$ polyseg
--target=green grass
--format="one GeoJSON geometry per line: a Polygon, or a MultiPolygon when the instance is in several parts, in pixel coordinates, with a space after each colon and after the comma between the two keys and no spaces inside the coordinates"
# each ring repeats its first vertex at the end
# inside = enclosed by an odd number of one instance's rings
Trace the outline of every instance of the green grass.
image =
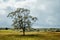
{"type": "Polygon", "coordinates": [[[23,37],[22,32],[19,32],[11,30],[0,30],[0,40],[60,40],[60,32],[26,32],[26,35],[24,36],[23,37]]]}

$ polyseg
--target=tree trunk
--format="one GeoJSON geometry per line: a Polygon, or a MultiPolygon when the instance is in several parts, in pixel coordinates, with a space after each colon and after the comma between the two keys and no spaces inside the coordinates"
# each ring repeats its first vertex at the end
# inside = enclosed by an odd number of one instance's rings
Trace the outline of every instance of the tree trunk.
{"type": "Polygon", "coordinates": [[[25,27],[23,27],[23,35],[25,35],[25,27]]]}

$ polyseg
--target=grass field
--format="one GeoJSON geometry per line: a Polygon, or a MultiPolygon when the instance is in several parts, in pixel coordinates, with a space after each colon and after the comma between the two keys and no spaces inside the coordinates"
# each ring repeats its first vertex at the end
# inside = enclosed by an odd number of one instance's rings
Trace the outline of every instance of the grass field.
{"type": "Polygon", "coordinates": [[[26,35],[24,36],[23,37],[22,32],[19,32],[11,30],[0,30],[0,40],[60,40],[60,32],[26,32],[26,35]]]}

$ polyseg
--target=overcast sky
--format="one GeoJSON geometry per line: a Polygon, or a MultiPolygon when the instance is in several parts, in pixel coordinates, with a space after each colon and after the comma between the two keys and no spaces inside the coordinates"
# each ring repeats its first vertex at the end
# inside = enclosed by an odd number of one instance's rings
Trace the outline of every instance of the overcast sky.
{"type": "Polygon", "coordinates": [[[36,16],[38,18],[37,22],[32,26],[36,28],[36,27],[45,28],[52,28],[50,27],[55,28],[60,28],[60,0],[0,0],[0,27],[11,27],[12,22],[11,18],[7,18],[8,13],[13,11],[17,8],[26,8],[30,9],[31,12],[29,13],[33,16],[36,16]]]}

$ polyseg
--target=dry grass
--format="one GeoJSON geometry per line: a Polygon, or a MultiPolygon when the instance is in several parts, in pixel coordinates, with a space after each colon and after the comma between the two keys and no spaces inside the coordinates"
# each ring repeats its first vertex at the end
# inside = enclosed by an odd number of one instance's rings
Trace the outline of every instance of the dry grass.
{"type": "Polygon", "coordinates": [[[24,36],[23,37],[22,32],[19,32],[11,30],[0,30],[0,40],[60,40],[60,32],[26,32],[26,35],[24,36]]]}

